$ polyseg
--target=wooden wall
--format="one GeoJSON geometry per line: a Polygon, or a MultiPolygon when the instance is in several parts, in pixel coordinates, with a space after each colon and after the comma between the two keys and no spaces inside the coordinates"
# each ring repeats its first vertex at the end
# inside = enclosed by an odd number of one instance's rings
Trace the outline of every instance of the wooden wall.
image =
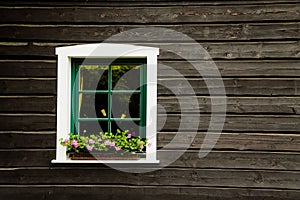
{"type": "MultiPolygon", "coordinates": [[[[57,3],[50,1],[1,1],[0,8],[0,161],[0,199],[77,199],[81,198],[106,199],[268,199],[287,199],[294,200],[300,198],[300,34],[300,2],[295,0],[264,1],[184,1],[176,2],[150,1],[106,2],[94,1],[69,1],[57,3]],[[100,42],[117,33],[134,28],[152,26],[167,27],[187,34],[205,47],[219,68],[224,80],[228,97],[228,111],[223,132],[213,151],[204,159],[198,159],[198,151],[205,135],[211,111],[210,98],[202,78],[196,75],[189,64],[168,52],[160,51],[159,62],[171,66],[187,77],[196,92],[202,117],[197,136],[191,147],[182,157],[167,168],[144,174],[133,174],[121,172],[101,165],[54,165],[49,162],[55,157],[56,95],[56,57],[53,49],[58,46],[100,42]]],[[[162,146],[170,141],[176,132],[174,128],[181,116],[179,107],[175,97],[166,89],[159,87],[158,101],[169,112],[167,123],[159,133],[158,145],[162,146]]],[[[159,80],[160,84],[171,83],[176,87],[183,80],[179,77],[165,76],[169,71],[159,68],[159,80]]],[[[182,50],[189,48],[189,44],[183,43],[177,45],[182,50]]],[[[193,109],[183,115],[193,116],[193,109]]],[[[188,132],[182,132],[183,138],[179,143],[187,141],[183,136],[188,132]]],[[[183,96],[185,90],[181,87],[183,96]]],[[[159,118],[165,117],[160,113],[159,118]]]]}

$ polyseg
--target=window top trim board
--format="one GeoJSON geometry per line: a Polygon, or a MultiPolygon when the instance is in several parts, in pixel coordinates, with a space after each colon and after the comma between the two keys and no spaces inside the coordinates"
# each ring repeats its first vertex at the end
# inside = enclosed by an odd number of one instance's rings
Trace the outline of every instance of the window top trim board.
{"type": "Polygon", "coordinates": [[[63,47],[57,47],[56,50],[56,55],[63,56],[65,56],[75,58],[83,58],[87,57],[91,58],[124,57],[124,58],[129,57],[127,58],[134,57],[147,57],[147,55],[152,54],[159,55],[159,49],[154,47],[136,46],[134,45],[122,44],[100,43],[96,43],[98,44],[90,44],[78,45],[63,47]]]}

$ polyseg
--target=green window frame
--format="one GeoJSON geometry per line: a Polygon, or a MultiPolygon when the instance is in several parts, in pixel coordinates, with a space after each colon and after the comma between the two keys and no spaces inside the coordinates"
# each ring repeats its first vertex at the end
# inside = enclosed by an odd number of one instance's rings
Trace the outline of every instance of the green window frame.
{"type": "Polygon", "coordinates": [[[97,121],[100,123],[98,124],[107,122],[107,132],[111,132],[112,122],[124,122],[128,121],[133,122],[139,124],[139,134],[142,138],[146,138],[146,105],[147,85],[146,87],[147,79],[147,62],[146,58],[120,58],[116,59],[111,63],[112,59],[96,58],[72,58],[71,61],[71,125],[70,129],[73,134],[80,134],[78,128],[80,122],[92,122],[97,121]],[[107,90],[97,90],[97,87],[93,90],[85,90],[82,88],[80,88],[80,80],[78,77],[80,76],[80,72],[79,68],[83,65],[92,65],[107,66],[108,73],[107,90]],[[80,94],[94,94],[95,96],[98,94],[107,94],[107,118],[81,118],[79,112],[79,104],[80,94]],[[139,94],[139,118],[116,118],[112,116],[112,94],[139,94]],[[139,66],[139,88],[134,90],[119,90],[112,88],[113,70],[113,66],[121,66],[123,65],[134,65],[139,66]]]}

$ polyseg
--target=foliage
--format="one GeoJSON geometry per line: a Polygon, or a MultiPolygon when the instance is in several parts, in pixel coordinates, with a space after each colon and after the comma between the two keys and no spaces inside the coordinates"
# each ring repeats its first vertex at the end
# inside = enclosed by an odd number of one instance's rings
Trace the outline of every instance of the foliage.
{"type": "Polygon", "coordinates": [[[148,140],[140,137],[141,136],[135,137],[127,131],[123,131],[117,130],[117,133],[113,134],[114,133],[104,133],[100,132],[99,134],[93,134],[86,136],[75,135],[71,133],[69,134],[69,138],[63,139],[62,137],[60,140],[60,144],[67,147],[67,152],[85,153],[86,152],[99,152],[103,151],[108,152],[119,152],[121,153],[126,152],[135,153],[144,152],[146,148],[147,142],[149,147],[151,145],[148,140]]]}

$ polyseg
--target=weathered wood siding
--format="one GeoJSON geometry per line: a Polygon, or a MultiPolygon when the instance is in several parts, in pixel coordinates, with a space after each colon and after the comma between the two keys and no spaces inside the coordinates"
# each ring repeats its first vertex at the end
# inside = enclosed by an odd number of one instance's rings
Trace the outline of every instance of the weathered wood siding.
{"type": "MultiPolygon", "coordinates": [[[[0,199],[74,199],[82,198],[105,199],[258,199],[287,199],[294,200],[300,198],[300,4],[298,0],[234,1],[175,2],[154,1],[105,1],[70,1],[55,3],[51,1],[1,1],[0,7],[0,199]],[[100,42],[117,33],[134,28],[151,26],[171,28],[184,33],[196,40],[208,51],[218,67],[223,78],[228,99],[228,110],[223,132],[218,142],[211,153],[203,159],[198,159],[198,153],[207,130],[211,114],[211,103],[209,94],[203,79],[195,71],[190,64],[170,52],[161,50],[158,61],[175,69],[187,78],[194,89],[200,104],[181,115],[178,101],[170,91],[163,87],[158,88],[158,101],[168,113],[168,116],[159,108],[159,119],[167,118],[166,124],[158,134],[158,147],[163,146],[173,139],[181,116],[193,117],[195,109],[199,109],[202,115],[197,135],[190,148],[181,158],[166,168],[144,174],[133,174],[121,172],[101,165],[54,165],[49,162],[55,157],[56,125],[56,57],[54,53],[55,46],[100,42]]],[[[189,99],[184,96],[189,94],[185,88],[180,86],[183,79],[171,73],[169,69],[159,66],[159,83],[173,86],[180,94],[184,102],[183,107],[190,104],[189,99]]],[[[181,137],[176,141],[177,147],[189,141],[189,127],[195,123],[192,119],[181,133],[181,137]]],[[[183,51],[190,48],[190,44],[182,42],[176,46],[183,51]]],[[[194,62],[208,62],[204,60],[199,61],[196,55],[190,55],[194,62]]],[[[167,151],[179,151],[171,148],[167,151]]],[[[163,42],[162,45],[171,45],[163,42]]]]}

